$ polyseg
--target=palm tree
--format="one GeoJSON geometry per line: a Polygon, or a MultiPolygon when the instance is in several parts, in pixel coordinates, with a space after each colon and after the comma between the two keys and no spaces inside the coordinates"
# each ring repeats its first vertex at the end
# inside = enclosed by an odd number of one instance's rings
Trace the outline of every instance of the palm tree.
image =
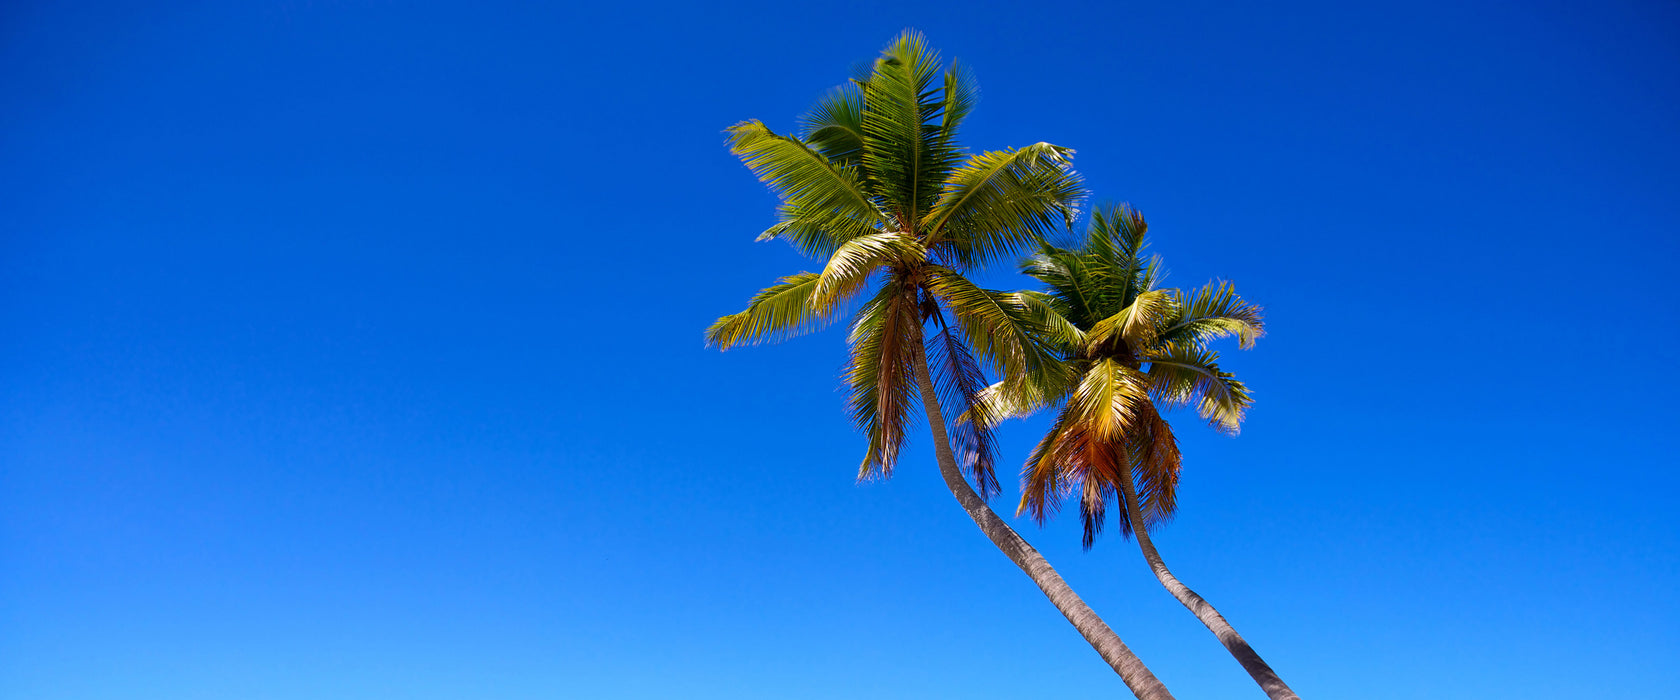
{"type": "Polygon", "coordinates": [[[1162,585],[1197,616],[1273,699],[1299,699],[1217,611],[1170,573],[1149,537],[1149,529],[1167,521],[1174,514],[1181,457],[1171,428],[1158,409],[1195,405],[1202,418],[1218,429],[1235,435],[1251,398],[1244,385],[1218,367],[1216,353],[1207,349],[1208,342],[1234,335],[1245,350],[1264,332],[1261,310],[1240,298],[1229,283],[1212,283],[1193,291],[1160,288],[1163,273],[1159,258],[1144,258],[1146,223],[1140,213],[1123,206],[1095,213],[1082,245],[1072,250],[1042,242],[1039,252],[1022,263],[1022,271],[1048,285],[1049,292],[1022,292],[1022,299],[1034,309],[1069,371],[1034,373],[1031,382],[1000,383],[985,391],[983,417],[992,420],[1060,407],[1054,423],[1030,454],[1025,470],[1021,512],[1029,512],[1040,524],[1059,507],[1062,497],[1078,493],[1086,549],[1103,527],[1107,502],[1117,498],[1123,506],[1116,518],[1123,535],[1135,534],[1142,553],[1162,585]]]}
{"type": "Polygon", "coordinates": [[[957,142],[957,129],[976,103],[977,91],[971,76],[958,66],[947,70],[920,34],[908,31],[897,37],[866,73],[824,97],[804,118],[797,136],[776,135],[758,121],[745,121],[728,129],[731,150],[781,197],[778,220],[759,240],[781,238],[825,265],[820,273],[803,272],[782,278],[753,297],[744,311],[718,319],[707,331],[708,344],[723,349],[810,332],[834,321],[851,301],[874,289],[852,319],[846,377],[852,419],[869,440],[858,478],[890,477],[912,420],[911,404],[919,399],[934,440],[935,456],[945,482],[965,511],[998,548],[1024,571],[1140,698],[1171,698],[1167,690],[1033,548],[988,507],[985,498],[997,492],[990,421],[948,424],[941,403],[983,416],[979,395],[987,384],[981,362],[1014,381],[1050,381],[1063,367],[1042,343],[1032,310],[1018,295],[979,288],[963,274],[1014,252],[1071,219],[1084,190],[1070,166],[1071,150],[1045,143],[970,156],[957,142]],[[965,477],[953,449],[953,438],[970,469],[965,477]]]}

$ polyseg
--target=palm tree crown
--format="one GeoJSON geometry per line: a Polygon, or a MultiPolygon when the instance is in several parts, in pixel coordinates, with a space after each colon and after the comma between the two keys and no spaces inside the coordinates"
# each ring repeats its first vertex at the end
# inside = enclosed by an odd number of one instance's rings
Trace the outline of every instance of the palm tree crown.
{"type": "Polygon", "coordinates": [[[1035,373],[1032,382],[1002,383],[989,389],[984,396],[992,420],[1060,406],[1053,425],[1032,451],[1025,467],[1021,509],[1041,522],[1058,507],[1063,497],[1078,492],[1086,548],[1103,528],[1108,501],[1121,497],[1120,480],[1127,471],[1134,475],[1143,523],[1133,523],[1123,507],[1116,517],[1124,534],[1170,519],[1175,510],[1180,457],[1172,431],[1159,409],[1193,405],[1212,426],[1234,435],[1252,398],[1244,385],[1217,365],[1218,355],[1207,347],[1210,341],[1234,335],[1245,350],[1264,332],[1261,310],[1239,298],[1231,284],[1218,281],[1190,291],[1160,287],[1164,274],[1159,257],[1145,257],[1147,223],[1137,211],[1122,206],[1094,212],[1087,234],[1076,248],[1043,243],[1036,254],[1022,262],[1022,271],[1046,284],[1048,292],[1023,292],[1024,302],[1040,312],[1049,341],[1062,357],[1068,371],[1035,373]]]}
{"type": "MultiPolygon", "coordinates": [[[[858,477],[889,476],[904,442],[918,392],[912,369],[925,358],[931,361],[940,398],[947,404],[985,416],[978,397],[987,384],[982,362],[1004,377],[1030,378],[1062,371],[1042,342],[1030,307],[1019,295],[979,288],[963,274],[1021,250],[1072,218],[1083,192],[1079,178],[1069,167],[1072,150],[1045,143],[971,155],[957,141],[958,128],[977,102],[977,89],[971,76],[959,66],[946,69],[919,33],[905,32],[894,40],[866,74],[831,92],[804,116],[796,135],[775,134],[759,121],[745,121],[728,129],[731,150],[781,197],[778,220],[759,240],[780,238],[824,264],[820,273],[804,272],[784,277],[752,298],[745,310],[719,319],[707,332],[707,343],[723,349],[810,332],[831,322],[854,299],[868,296],[852,320],[847,377],[851,415],[870,442],[858,477]]],[[[989,420],[952,425],[952,438],[982,496],[997,492],[989,420]]]]}

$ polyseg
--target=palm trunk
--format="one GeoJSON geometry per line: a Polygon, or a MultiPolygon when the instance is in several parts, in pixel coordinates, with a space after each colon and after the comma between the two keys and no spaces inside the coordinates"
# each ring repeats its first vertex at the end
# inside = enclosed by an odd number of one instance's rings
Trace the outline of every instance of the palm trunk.
{"type": "Polygon", "coordinates": [[[976,494],[961,473],[950,445],[944,417],[938,402],[919,333],[917,333],[913,370],[933,437],[936,457],[944,481],[963,508],[975,523],[1008,558],[1027,574],[1056,607],[1115,671],[1140,700],[1171,700],[1172,696],[1166,688],[1129,649],[1112,629],[1083,602],[1040,553],[1023,539],[976,494]]]}
{"type": "Polygon", "coordinates": [[[1151,541],[1141,516],[1129,461],[1123,457],[1115,460],[1121,466],[1120,482],[1126,509],[1133,531],[1144,557],[1163,586],[1211,631],[1259,685],[1271,700],[1299,700],[1298,695],[1288,687],[1221,615],[1201,597],[1182,583],[1168,570],[1151,541]]]}

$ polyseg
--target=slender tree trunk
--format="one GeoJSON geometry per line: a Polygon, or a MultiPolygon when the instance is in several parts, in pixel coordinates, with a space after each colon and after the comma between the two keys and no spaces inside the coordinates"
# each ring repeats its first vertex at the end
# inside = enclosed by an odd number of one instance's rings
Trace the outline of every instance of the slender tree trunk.
{"type": "Polygon", "coordinates": [[[1144,557],[1163,586],[1210,630],[1260,686],[1271,700],[1300,700],[1295,692],[1291,690],[1219,613],[1201,597],[1182,583],[1168,570],[1153,544],[1143,524],[1129,461],[1123,457],[1115,460],[1121,469],[1120,481],[1126,508],[1133,531],[1144,557]]]}
{"type": "Polygon", "coordinates": [[[944,417],[931,379],[921,338],[917,332],[913,370],[934,440],[934,447],[941,474],[950,490],[973,521],[1009,559],[1025,572],[1057,608],[1115,671],[1140,700],[1171,700],[1172,696],[1166,688],[1129,649],[1112,629],[1085,604],[1039,552],[1022,538],[975,493],[961,473],[950,445],[944,417]]]}

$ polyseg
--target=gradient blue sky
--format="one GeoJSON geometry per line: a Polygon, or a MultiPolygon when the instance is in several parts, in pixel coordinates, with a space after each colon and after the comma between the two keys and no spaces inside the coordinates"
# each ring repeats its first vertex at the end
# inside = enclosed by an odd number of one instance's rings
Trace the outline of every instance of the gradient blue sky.
{"type": "MultiPolygon", "coordinates": [[[[812,267],[783,245],[751,242],[772,219],[772,198],[723,148],[722,128],[750,117],[780,128],[907,26],[975,69],[985,96],[966,133],[978,149],[1048,141],[1072,147],[1096,197],[1141,207],[1180,285],[1227,277],[1268,308],[1270,336],[1226,363],[1255,387],[1259,403],[1236,440],[1179,419],[1186,457],[1180,518],[1157,537],[1165,555],[1306,698],[1664,698],[1680,696],[1680,516],[1674,503],[1680,309],[1671,290],[1680,212],[1680,7],[1673,3],[1325,3],[1264,9],[1210,5],[909,3],[679,5],[293,2],[128,4],[12,2],[0,15],[0,696],[10,698],[979,698],[1125,695],[1119,681],[953,504],[919,439],[892,482],[853,484],[862,445],[841,411],[842,332],[722,355],[702,348],[701,329],[778,275],[812,267]]],[[[1154,581],[1131,544],[1110,536],[1085,555],[1072,517],[1026,533],[1180,698],[1260,697],[1244,673],[1154,581]]],[[[1005,430],[1005,461],[1017,465],[1042,422],[1005,430]]]]}

